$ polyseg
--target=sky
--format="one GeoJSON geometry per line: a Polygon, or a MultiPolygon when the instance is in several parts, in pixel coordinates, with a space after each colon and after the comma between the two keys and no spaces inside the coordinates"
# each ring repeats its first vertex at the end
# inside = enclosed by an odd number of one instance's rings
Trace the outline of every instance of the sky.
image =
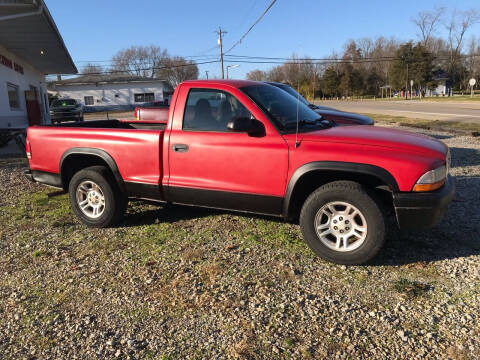
{"type": "MultiPolygon", "coordinates": [[[[220,27],[227,32],[224,36],[224,50],[228,50],[249,28],[272,0],[145,0],[141,1],[109,0],[84,0],[80,2],[68,2],[64,0],[45,0],[48,7],[70,53],[79,70],[87,61],[109,66],[111,57],[119,50],[134,45],[157,45],[174,55],[183,56],[198,62],[219,59],[216,30],[220,27]]],[[[395,1],[375,0],[336,0],[332,1],[318,0],[278,0],[271,9],[238,46],[229,53],[239,55],[277,57],[289,57],[294,52],[301,56],[320,58],[330,54],[334,51],[341,52],[346,41],[366,37],[393,37],[401,41],[417,39],[417,30],[411,20],[419,11],[430,10],[438,6],[461,10],[475,8],[480,12],[480,2],[476,0],[438,1],[424,0],[420,1],[404,0],[395,1]]],[[[230,68],[231,77],[242,79],[247,72],[257,68],[265,70],[274,66],[267,64],[242,64],[238,68],[230,68]]],[[[207,70],[210,77],[220,76],[220,63],[199,65],[200,78],[204,78],[207,70]]],[[[480,23],[470,30],[468,37],[475,34],[480,37],[480,23]]]]}

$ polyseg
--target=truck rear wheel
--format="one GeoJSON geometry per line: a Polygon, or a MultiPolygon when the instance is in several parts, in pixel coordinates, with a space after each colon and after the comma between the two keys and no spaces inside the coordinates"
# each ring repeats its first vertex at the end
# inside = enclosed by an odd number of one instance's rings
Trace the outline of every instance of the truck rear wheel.
{"type": "Polygon", "coordinates": [[[79,171],[72,178],[69,185],[69,196],[72,209],[82,222],[91,227],[107,227],[112,226],[120,222],[125,210],[127,202],[125,196],[122,194],[109,170],[103,166],[92,166],[79,171]]]}
{"type": "Polygon", "coordinates": [[[302,208],[300,216],[300,225],[305,240],[314,253],[326,260],[334,263],[351,265],[365,263],[374,257],[385,243],[386,225],[385,213],[382,209],[381,203],[372,192],[361,185],[351,181],[336,181],[327,184],[314,191],[307,199],[302,208]]]}

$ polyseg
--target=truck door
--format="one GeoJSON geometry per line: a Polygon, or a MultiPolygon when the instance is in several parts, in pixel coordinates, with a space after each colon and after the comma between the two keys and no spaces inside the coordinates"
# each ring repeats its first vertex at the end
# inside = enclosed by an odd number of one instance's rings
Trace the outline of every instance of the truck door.
{"type": "Polygon", "coordinates": [[[196,88],[183,85],[180,91],[176,106],[175,117],[169,139],[169,177],[166,195],[170,201],[174,202],[271,214],[281,214],[288,167],[288,148],[284,139],[252,101],[237,89],[229,88],[222,90],[214,88],[196,88]],[[235,118],[251,118],[256,119],[265,130],[263,134],[252,136],[245,132],[234,132],[227,129],[227,123],[235,118]]]}

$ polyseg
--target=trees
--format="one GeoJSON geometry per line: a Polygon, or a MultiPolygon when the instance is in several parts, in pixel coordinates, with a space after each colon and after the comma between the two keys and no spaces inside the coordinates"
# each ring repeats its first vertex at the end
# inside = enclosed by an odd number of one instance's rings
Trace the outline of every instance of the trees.
{"type": "Polygon", "coordinates": [[[339,76],[333,67],[329,67],[323,72],[322,91],[323,93],[328,96],[333,97],[338,95],[340,80],[339,76]]]}
{"type": "Polygon", "coordinates": [[[88,64],[84,65],[81,71],[81,74],[85,75],[88,74],[101,74],[104,70],[102,66],[100,65],[95,64],[91,63],[86,63],[88,64]]]}
{"type": "Polygon", "coordinates": [[[268,71],[254,70],[247,74],[247,79],[259,81],[266,81],[283,82],[287,83],[302,93],[302,95],[309,97],[313,97],[317,83],[319,83],[317,67],[310,59],[306,58],[299,59],[297,55],[293,54],[290,59],[283,64],[272,68],[268,71]]]}
{"type": "Polygon", "coordinates": [[[279,65],[274,67],[267,72],[267,80],[269,81],[280,82],[284,82],[285,80],[284,74],[283,71],[283,65],[279,65]]]}
{"type": "Polygon", "coordinates": [[[199,74],[198,66],[190,60],[186,60],[182,57],[175,56],[171,58],[169,57],[163,61],[161,66],[166,68],[164,68],[156,71],[155,77],[162,78],[168,81],[170,85],[174,88],[181,82],[186,80],[197,79],[199,74]]]}
{"type": "Polygon", "coordinates": [[[353,39],[346,44],[344,54],[342,58],[343,63],[340,66],[340,81],[339,88],[343,96],[359,95],[363,93],[363,77],[362,73],[365,73],[364,65],[358,62],[362,59],[362,52],[353,39]]]}
{"type": "Polygon", "coordinates": [[[428,48],[430,45],[431,41],[439,26],[443,16],[445,12],[445,8],[439,7],[433,10],[429,11],[422,11],[417,14],[415,18],[412,19],[412,21],[417,27],[419,31],[419,36],[423,45],[428,48]]]}
{"type": "Polygon", "coordinates": [[[246,78],[249,80],[258,81],[263,81],[267,80],[267,74],[265,71],[259,70],[254,70],[252,71],[251,71],[246,74],[246,78]]]}
{"type": "Polygon", "coordinates": [[[154,45],[149,46],[134,46],[118,51],[112,58],[112,71],[115,72],[138,76],[152,78],[161,78],[167,80],[173,88],[181,81],[192,79],[197,79],[199,74],[198,66],[193,62],[178,56],[171,57],[166,50],[154,45]]]}
{"type": "Polygon", "coordinates": [[[462,88],[461,75],[465,70],[460,62],[460,59],[466,33],[472,26],[480,21],[480,15],[477,10],[473,9],[461,11],[454,10],[449,21],[445,26],[448,33],[447,41],[449,57],[448,55],[447,71],[452,80],[454,87],[462,88]]]}
{"type": "Polygon", "coordinates": [[[407,90],[410,88],[409,81],[413,80],[416,88],[422,91],[434,85],[433,70],[433,55],[428,51],[426,47],[419,42],[414,46],[412,42],[408,42],[400,47],[395,54],[395,59],[392,65],[391,74],[392,86],[397,89],[402,89],[407,90]]]}
{"type": "Polygon", "coordinates": [[[112,70],[132,75],[154,78],[158,71],[156,68],[160,67],[168,57],[167,51],[155,45],[145,46],[138,46],[132,45],[131,47],[118,51],[112,58],[112,70]]]}

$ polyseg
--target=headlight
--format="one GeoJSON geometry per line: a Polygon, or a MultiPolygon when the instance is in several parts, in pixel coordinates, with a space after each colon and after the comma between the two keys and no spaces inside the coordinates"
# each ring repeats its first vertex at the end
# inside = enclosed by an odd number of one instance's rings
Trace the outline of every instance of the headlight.
{"type": "Polygon", "coordinates": [[[437,189],[444,185],[446,180],[447,174],[447,166],[443,165],[433,170],[431,170],[422,175],[417,181],[413,189],[413,191],[417,192],[432,191],[437,189]]]}

